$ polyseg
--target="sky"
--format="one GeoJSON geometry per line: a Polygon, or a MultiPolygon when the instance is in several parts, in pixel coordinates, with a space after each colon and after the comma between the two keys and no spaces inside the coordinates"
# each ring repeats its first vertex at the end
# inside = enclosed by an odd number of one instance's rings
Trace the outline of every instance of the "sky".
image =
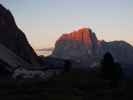
{"type": "Polygon", "coordinates": [[[1,5],[2,4],[11,11],[15,18],[16,22],[19,27],[26,35],[30,43],[33,47],[35,49],[54,47],[55,42],[63,33],[67,33],[82,27],[90,27],[96,34],[98,38],[99,39],[103,39],[107,41],[120,40],[124,40],[132,44],[133,44],[133,37],[132,39],[133,33],[133,0],[0,0],[1,5]]]}

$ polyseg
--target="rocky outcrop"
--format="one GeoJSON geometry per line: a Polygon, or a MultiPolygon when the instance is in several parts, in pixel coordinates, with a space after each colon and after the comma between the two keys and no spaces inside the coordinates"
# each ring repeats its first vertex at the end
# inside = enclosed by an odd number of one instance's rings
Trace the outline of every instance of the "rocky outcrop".
{"type": "Polygon", "coordinates": [[[13,16],[9,10],[5,8],[1,5],[0,6],[0,43],[5,46],[5,47],[9,49],[13,52],[18,56],[21,57],[21,58],[34,66],[37,66],[38,64],[37,58],[38,60],[38,58],[36,54],[33,49],[28,42],[25,35],[24,34],[17,26],[16,24],[13,16]]]}
{"type": "Polygon", "coordinates": [[[76,31],[66,34],[62,35],[57,41],[55,45],[55,48],[52,55],[53,56],[65,59],[77,60],[76,61],[81,63],[85,65],[83,66],[88,66],[88,63],[90,63],[94,60],[98,52],[97,47],[98,49],[98,41],[96,37],[95,33],[92,32],[91,29],[87,28],[84,28],[80,29],[76,31]],[[95,54],[95,57],[94,56],[95,54]]]}
{"type": "Polygon", "coordinates": [[[60,40],[57,40],[57,44],[59,42],[64,42],[62,41],[69,40],[78,41],[82,42],[87,46],[91,45],[93,40],[92,39],[92,35],[93,35],[91,31],[92,30],[87,28],[83,28],[77,31],[72,32],[67,34],[65,34],[58,39],[60,40]]]}
{"type": "Polygon", "coordinates": [[[124,64],[132,64],[133,66],[132,58],[133,60],[133,46],[124,41],[115,41],[109,42],[101,41],[100,45],[101,45],[99,49],[100,51],[99,52],[99,56],[101,56],[105,54],[106,52],[110,52],[114,58],[115,60],[116,61],[117,61],[124,64]]]}
{"type": "Polygon", "coordinates": [[[92,32],[91,29],[87,28],[84,28],[80,29],[76,31],[70,33],[64,34],[57,40],[56,44],[59,44],[65,41],[75,41],[83,43],[86,47],[92,48],[97,45],[97,39],[95,35],[96,34],[92,32]]]}
{"type": "Polygon", "coordinates": [[[132,64],[133,66],[132,58],[133,60],[133,46],[123,41],[119,41],[105,42],[103,39],[102,41],[98,40],[94,32],[90,31],[92,30],[88,28],[83,28],[83,29],[62,35],[57,41],[55,45],[55,48],[53,52],[52,56],[64,59],[73,59],[71,60],[79,61],[82,65],[83,66],[87,66],[92,65],[101,59],[106,52],[110,52],[113,56],[115,60],[123,64],[132,64]]]}

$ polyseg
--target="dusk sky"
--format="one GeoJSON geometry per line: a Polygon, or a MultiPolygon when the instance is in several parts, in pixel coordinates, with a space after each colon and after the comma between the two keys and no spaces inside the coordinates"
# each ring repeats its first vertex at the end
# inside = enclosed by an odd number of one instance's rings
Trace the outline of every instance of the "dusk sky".
{"type": "Polygon", "coordinates": [[[24,31],[27,37],[34,49],[40,48],[53,47],[55,42],[63,33],[70,32],[81,27],[90,27],[96,34],[99,39],[103,39],[107,41],[118,40],[124,40],[133,44],[133,0],[0,0],[1,5],[2,4],[12,12],[15,18],[17,24],[22,31],[24,31]]]}

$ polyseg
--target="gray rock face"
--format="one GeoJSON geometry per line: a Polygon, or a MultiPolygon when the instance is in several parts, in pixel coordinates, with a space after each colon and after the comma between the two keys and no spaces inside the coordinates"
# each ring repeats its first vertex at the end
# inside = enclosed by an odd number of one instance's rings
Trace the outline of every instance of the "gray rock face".
{"type": "Polygon", "coordinates": [[[58,57],[63,59],[67,59],[76,60],[78,62],[80,62],[85,63],[87,59],[88,60],[89,59],[88,56],[89,58],[88,53],[88,49],[87,48],[83,43],[75,41],[64,41],[64,42],[58,45],[57,46],[53,54],[53,56],[58,57]]]}
{"type": "Polygon", "coordinates": [[[9,10],[5,8],[1,5],[0,6],[0,43],[2,44],[13,52],[18,56],[19,56],[24,60],[31,64],[36,66],[37,64],[38,66],[38,62],[37,59],[38,59],[36,54],[28,42],[25,35],[24,34],[17,26],[16,24],[13,16],[9,10]]]}
{"type": "Polygon", "coordinates": [[[57,41],[55,45],[55,48],[53,52],[52,56],[57,57],[64,59],[68,59],[75,60],[77,62],[82,64],[82,66],[86,67],[89,65],[87,64],[93,63],[93,60],[96,59],[98,51],[98,41],[96,37],[95,33],[93,33],[90,29],[86,28],[82,28],[84,29],[81,29],[77,31],[73,32],[69,34],[66,34],[62,36],[57,41]]]}
{"type": "MultiPolygon", "coordinates": [[[[88,37],[82,38],[80,37],[83,36],[78,34],[81,34],[81,30],[79,30],[73,34],[77,36],[74,36],[70,35],[74,32],[61,36],[57,41],[55,45],[55,48],[53,52],[52,56],[64,59],[71,59],[77,61],[79,61],[82,65],[83,66],[90,66],[92,65],[101,59],[106,52],[110,52],[113,56],[115,60],[123,64],[132,64],[133,66],[132,58],[133,60],[133,46],[123,41],[115,41],[109,42],[99,41],[96,36],[92,31],[85,31],[88,29],[82,29],[82,34],[88,37]],[[76,37],[79,36],[78,39],[79,40],[76,40],[72,37],[76,37]],[[86,41],[88,42],[83,42],[86,41]],[[85,39],[87,40],[84,40],[85,39]]],[[[88,30],[90,30],[89,28],[88,30]]]]}
{"type": "Polygon", "coordinates": [[[106,53],[106,52],[110,52],[114,58],[115,60],[116,61],[117,61],[124,64],[133,64],[132,60],[133,58],[133,46],[123,41],[114,41],[110,42],[101,42],[100,53],[98,54],[102,55],[106,53]]]}

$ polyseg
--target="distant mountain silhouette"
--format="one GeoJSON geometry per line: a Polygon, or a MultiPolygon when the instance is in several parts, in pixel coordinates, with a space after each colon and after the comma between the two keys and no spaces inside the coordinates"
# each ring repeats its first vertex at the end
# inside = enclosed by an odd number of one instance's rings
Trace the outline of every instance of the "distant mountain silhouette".
{"type": "Polygon", "coordinates": [[[13,16],[9,10],[5,8],[1,5],[0,6],[0,44],[1,44],[10,50],[15,54],[20,57],[28,63],[34,65],[32,66],[36,66],[39,65],[37,60],[38,58],[36,54],[33,49],[28,42],[24,33],[18,28],[16,24],[13,16]]]}
{"type": "Polygon", "coordinates": [[[101,58],[106,52],[110,52],[113,56],[115,60],[121,63],[126,64],[133,64],[132,60],[133,58],[133,46],[124,41],[117,41],[107,42],[98,40],[95,33],[90,30],[92,29],[87,28],[83,28],[73,32],[72,33],[68,33],[61,36],[57,41],[55,45],[55,49],[54,50],[52,56],[65,59],[72,59],[81,63],[82,63],[82,66],[86,66],[90,65],[90,66],[95,64],[97,60],[101,59],[101,58]]]}

